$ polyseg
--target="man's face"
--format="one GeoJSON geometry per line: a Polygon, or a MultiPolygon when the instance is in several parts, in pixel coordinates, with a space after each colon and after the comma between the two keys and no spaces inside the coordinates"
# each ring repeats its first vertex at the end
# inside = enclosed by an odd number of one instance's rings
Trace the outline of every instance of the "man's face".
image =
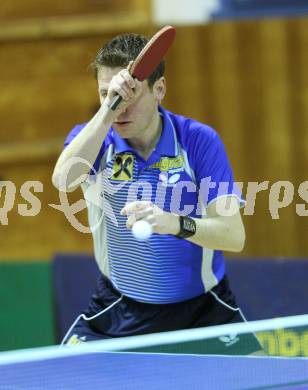
{"type": "MultiPolygon", "coordinates": [[[[157,108],[159,101],[154,89],[150,89],[146,81],[142,83],[142,90],[140,95],[137,100],[133,103],[122,113],[118,116],[113,124],[113,127],[121,137],[127,139],[141,137],[147,129],[152,129],[155,118],[157,114],[157,108]]],[[[100,101],[102,104],[107,95],[109,84],[113,76],[117,74],[122,68],[112,68],[103,66],[99,69],[97,78],[100,101]]]]}

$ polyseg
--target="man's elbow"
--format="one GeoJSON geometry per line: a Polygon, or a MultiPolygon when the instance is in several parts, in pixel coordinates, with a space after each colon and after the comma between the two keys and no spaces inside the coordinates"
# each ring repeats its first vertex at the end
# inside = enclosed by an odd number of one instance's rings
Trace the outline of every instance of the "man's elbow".
{"type": "Polygon", "coordinates": [[[68,182],[66,181],[68,180],[64,181],[61,177],[61,172],[55,169],[52,176],[52,183],[55,188],[60,191],[65,192],[72,192],[75,188],[72,189],[68,182]]]}
{"type": "Polygon", "coordinates": [[[59,191],[64,192],[72,192],[76,190],[86,179],[88,175],[87,174],[83,174],[78,177],[76,178],[78,179],[73,180],[66,175],[63,175],[63,172],[55,168],[55,169],[52,176],[52,183],[59,191]]]}
{"type": "Polygon", "coordinates": [[[59,186],[60,188],[59,181],[59,176],[57,172],[56,171],[55,169],[52,176],[52,183],[55,188],[59,190],[60,189],[59,186]]]}

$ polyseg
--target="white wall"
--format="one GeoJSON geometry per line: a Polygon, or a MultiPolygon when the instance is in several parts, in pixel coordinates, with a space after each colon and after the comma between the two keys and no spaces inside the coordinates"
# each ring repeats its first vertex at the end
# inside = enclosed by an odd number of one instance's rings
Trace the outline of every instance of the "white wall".
{"type": "Polygon", "coordinates": [[[166,24],[170,23],[181,24],[201,24],[209,20],[209,17],[212,12],[219,8],[219,0],[152,0],[153,11],[153,15],[154,21],[158,24],[166,24]]]}

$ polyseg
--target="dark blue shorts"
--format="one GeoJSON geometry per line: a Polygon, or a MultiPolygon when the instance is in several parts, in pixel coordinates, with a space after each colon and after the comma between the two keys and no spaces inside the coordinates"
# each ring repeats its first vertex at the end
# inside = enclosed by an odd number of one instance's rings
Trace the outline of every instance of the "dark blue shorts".
{"type": "MultiPolygon", "coordinates": [[[[90,301],[88,309],[78,317],[67,333],[62,343],[75,344],[85,341],[99,340],[117,337],[122,337],[152,333],[218,325],[246,321],[237,305],[235,299],[230,289],[227,277],[223,278],[217,286],[207,293],[186,301],[170,304],[152,304],[139,302],[120,294],[105,276],[101,275],[98,281],[97,289],[90,301]]],[[[251,339],[245,342],[249,347],[245,346],[245,354],[254,352],[261,349],[255,335],[250,335],[251,339]]]]}

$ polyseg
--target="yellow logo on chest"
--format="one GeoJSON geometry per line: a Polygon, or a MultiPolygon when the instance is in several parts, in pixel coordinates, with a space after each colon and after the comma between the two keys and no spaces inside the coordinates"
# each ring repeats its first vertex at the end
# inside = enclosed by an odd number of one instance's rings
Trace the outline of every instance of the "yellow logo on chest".
{"type": "Polygon", "coordinates": [[[113,166],[113,169],[111,178],[112,180],[125,181],[132,181],[133,177],[134,159],[133,155],[131,154],[126,153],[116,156],[113,166]]]}
{"type": "Polygon", "coordinates": [[[151,165],[151,168],[159,168],[161,172],[162,171],[165,172],[173,169],[182,168],[184,165],[184,160],[182,156],[179,156],[171,158],[169,157],[162,157],[160,161],[155,163],[156,164],[151,165]]]}

